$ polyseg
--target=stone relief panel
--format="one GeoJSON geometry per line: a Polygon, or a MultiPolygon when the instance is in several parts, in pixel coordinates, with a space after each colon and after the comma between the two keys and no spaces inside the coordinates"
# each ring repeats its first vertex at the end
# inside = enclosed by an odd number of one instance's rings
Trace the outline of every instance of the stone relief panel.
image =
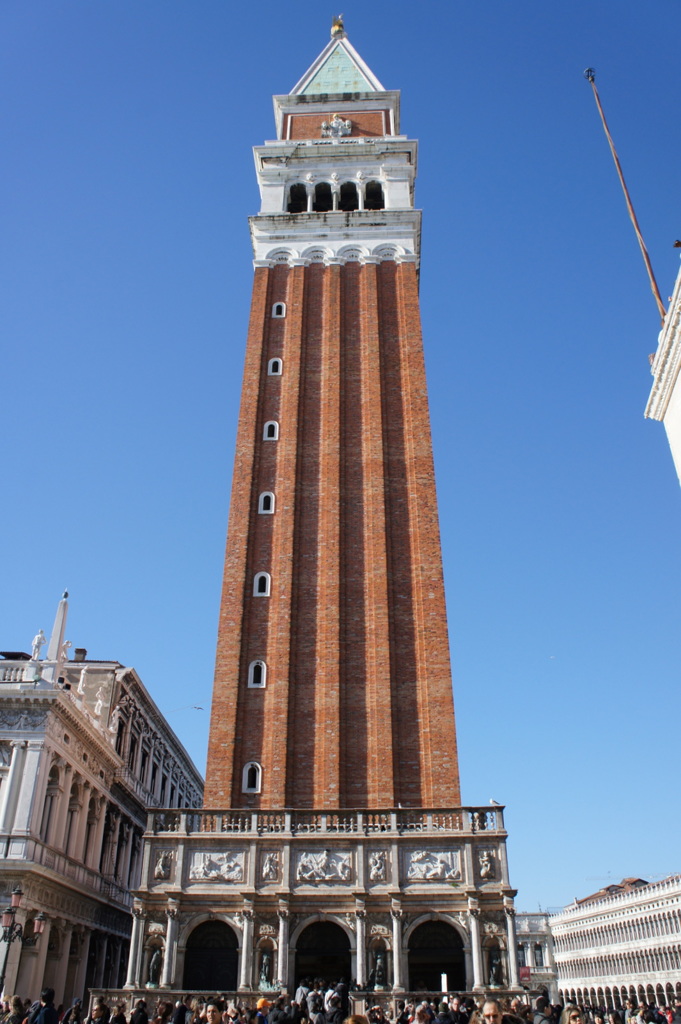
{"type": "Polygon", "coordinates": [[[214,851],[197,851],[193,853],[189,871],[189,880],[240,882],[244,881],[244,871],[245,851],[231,853],[214,851]]]}
{"type": "Polygon", "coordinates": [[[264,882],[276,882],[280,881],[281,871],[281,859],[279,851],[271,850],[266,850],[261,852],[260,869],[260,879],[264,882]]]}
{"type": "Polygon", "coordinates": [[[480,849],[477,854],[478,868],[478,875],[481,882],[490,882],[498,879],[498,874],[496,860],[496,851],[489,849],[480,849]]]}
{"type": "Polygon", "coordinates": [[[325,850],[301,851],[298,855],[296,867],[296,880],[301,883],[349,883],[352,879],[352,870],[351,853],[325,850]]]}
{"type": "Polygon", "coordinates": [[[15,730],[36,730],[46,722],[48,711],[34,710],[28,710],[8,709],[0,711],[0,727],[15,730]]]}
{"type": "Polygon", "coordinates": [[[154,865],[154,879],[157,881],[166,881],[170,879],[172,870],[174,855],[174,851],[169,849],[156,850],[154,865]]]}
{"type": "Polygon", "coordinates": [[[421,850],[406,851],[406,881],[453,881],[462,880],[460,851],[455,851],[421,850]]]}
{"type": "Polygon", "coordinates": [[[380,884],[389,882],[389,866],[388,851],[384,849],[370,851],[368,855],[367,869],[367,875],[369,884],[380,884]]]}

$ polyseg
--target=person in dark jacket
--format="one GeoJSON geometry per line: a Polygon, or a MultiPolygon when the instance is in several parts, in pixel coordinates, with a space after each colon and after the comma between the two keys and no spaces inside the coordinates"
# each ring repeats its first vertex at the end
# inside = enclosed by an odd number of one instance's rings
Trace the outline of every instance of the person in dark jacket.
{"type": "Polygon", "coordinates": [[[58,1015],[54,1003],[54,990],[51,988],[46,988],[42,990],[40,1000],[40,1008],[35,1019],[35,1024],[59,1024],[58,1015]]]}
{"type": "Polygon", "coordinates": [[[131,1018],[131,1024],[148,1024],[149,1019],[145,1000],[139,999],[136,1004],[134,1011],[131,1018]]]}

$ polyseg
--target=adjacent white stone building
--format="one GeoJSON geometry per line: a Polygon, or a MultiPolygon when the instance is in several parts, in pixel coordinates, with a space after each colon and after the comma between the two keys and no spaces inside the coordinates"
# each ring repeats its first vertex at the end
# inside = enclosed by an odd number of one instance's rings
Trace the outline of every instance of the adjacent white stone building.
{"type": "Polygon", "coordinates": [[[610,1007],[619,1009],[627,998],[670,1005],[677,994],[681,996],[681,875],[674,875],[650,885],[642,879],[629,878],[570,905],[550,919],[561,1000],[610,1007]]]}
{"type": "Polygon", "coordinates": [[[521,984],[531,995],[547,995],[554,1004],[558,1002],[558,978],[553,949],[553,939],[550,926],[550,918],[548,913],[534,913],[518,912],[516,916],[517,946],[519,973],[521,984]]]}
{"type": "Polygon", "coordinates": [[[122,984],[127,966],[132,900],[129,890],[138,886],[142,871],[142,842],[148,806],[200,806],[203,786],[201,777],[134,671],[115,661],[89,660],[85,649],[76,649],[73,661],[65,634],[68,601],[63,595],[49,643],[41,630],[34,639],[31,654],[18,651],[0,652],[0,895],[8,905],[12,891],[19,887],[23,894],[16,918],[24,933],[8,946],[0,941],[0,964],[8,954],[4,992],[34,998],[45,984],[55,989],[57,1003],[83,996],[90,986],[122,984]],[[45,915],[44,931],[36,937],[34,923],[39,914],[45,915]]]}
{"type": "Polygon", "coordinates": [[[663,422],[666,431],[677,473],[681,482],[681,385],[679,385],[679,372],[681,368],[681,270],[670,303],[658,340],[658,347],[651,363],[651,370],[654,380],[644,416],[663,422]]]}

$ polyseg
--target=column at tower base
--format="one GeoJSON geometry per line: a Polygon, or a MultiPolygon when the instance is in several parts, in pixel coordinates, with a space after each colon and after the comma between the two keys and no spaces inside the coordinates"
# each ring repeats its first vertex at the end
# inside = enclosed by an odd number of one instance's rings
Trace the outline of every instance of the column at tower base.
{"type": "Polygon", "coordinates": [[[251,997],[294,992],[298,983],[306,977],[348,982],[353,1005],[391,1001],[402,993],[481,992],[500,994],[519,990],[516,961],[513,896],[508,879],[502,806],[478,808],[310,811],[176,810],[150,812],[145,836],[147,873],[136,896],[136,910],[141,930],[139,955],[124,998],[176,997],[178,993],[233,993],[251,997]]]}

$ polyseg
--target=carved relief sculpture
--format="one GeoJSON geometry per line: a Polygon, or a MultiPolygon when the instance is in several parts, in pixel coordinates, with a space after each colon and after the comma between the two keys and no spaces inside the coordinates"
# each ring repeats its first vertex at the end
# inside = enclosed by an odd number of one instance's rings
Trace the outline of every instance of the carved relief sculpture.
{"type": "Polygon", "coordinates": [[[479,854],[479,873],[482,880],[488,881],[494,879],[496,876],[496,871],[494,861],[494,853],[487,850],[482,850],[479,854]]]}
{"type": "Polygon", "coordinates": [[[371,882],[385,882],[387,870],[387,858],[386,851],[382,850],[374,851],[369,854],[369,877],[371,882]]]}
{"type": "Polygon", "coordinates": [[[328,137],[337,138],[350,135],[352,126],[350,120],[342,120],[338,114],[334,114],[330,122],[322,121],[321,130],[322,137],[328,137]]]}
{"type": "Polygon", "coordinates": [[[243,882],[244,872],[244,852],[233,854],[225,852],[194,852],[189,874],[190,880],[203,880],[235,882],[243,882]]]}
{"type": "Polygon", "coordinates": [[[154,870],[154,878],[157,880],[166,880],[170,878],[170,874],[172,858],[172,853],[168,850],[159,851],[154,870]]]}
{"type": "Polygon", "coordinates": [[[425,880],[432,881],[459,880],[461,876],[458,853],[453,851],[443,852],[420,850],[411,853],[406,877],[410,880],[425,880]]]}
{"type": "Polygon", "coordinates": [[[350,853],[330,853],[327,849],[318,853],[310,851],[301,853],[296,872],[297,880],[303,882],[327,882],[350,881],[351,877],[350,853]]]}
{"type": "Polygon", "coordinates": [[[269,851],[263,857],[261,876],[263,881],[277,881],[279,877],[279,855],[277,851],[269,851]]]}

